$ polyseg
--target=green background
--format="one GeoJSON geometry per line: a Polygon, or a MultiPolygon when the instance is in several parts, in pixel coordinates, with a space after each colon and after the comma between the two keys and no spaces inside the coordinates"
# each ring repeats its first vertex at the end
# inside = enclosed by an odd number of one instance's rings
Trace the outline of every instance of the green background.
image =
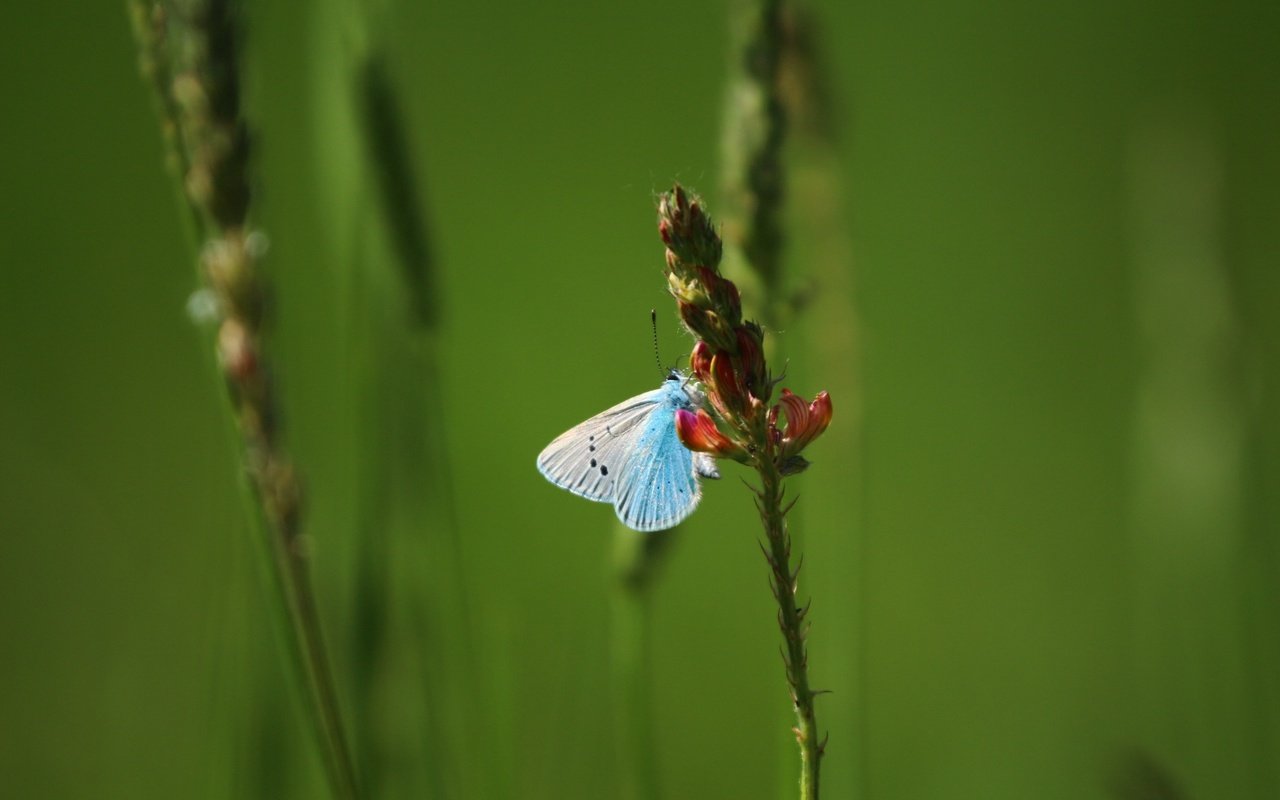
{"type": "MultiPolygon", "coordinates": [[[[811,673],[830,740],[823,775],[826,798],[1272,798],[1280,796],[1280,335],[1280,148],[1280,5],[1260,2],[824,3],[817,7],[840,135],[836,157],[796,148],[788,278],[815,298],[775,337],[789,361],[786,385],[805,396],[830,389],[835,422],[812,449],[793,524],[806,558],[801,592],[812,597],[811,673]]],[[[247,16],[247,111],[255,133],[256,223],[270,237],[278,376],[290,446],[306,478],[316,578],[344,701],[376,796],[594,798],[623,795],[609,646],[615,599],[612,514],[548,486],[532,463],[546,441],[588,415],[656,385],[647,312],[658,307],[664,360],[688,349],[664,289],[653,199],[675,179],[703,192],[715,214],[728,24],[721,3],[402,3],[374,33],[399,93],[438,267],[439,334],[411,329],[353,119],[348,54],[365,44],[350,7],[333,4],[257,3],[247,16]],[[457,551],[414,535],[449,528],[457,551]],[[382,631],[386,657],[370,657],[370,630],[382,631]]],[[[207,339],[183,312],[195,275],[122,3],[13,5],[0,28],[0,741],[0,793],[13,797],[319,797],[324,784],[279,646],[237,483],[237,457],[207,339]]],[[[665,797],[794,797],[794,742],[757,522],[733,464],[668,550],[650,599],[655,775],[665,797]]]]}

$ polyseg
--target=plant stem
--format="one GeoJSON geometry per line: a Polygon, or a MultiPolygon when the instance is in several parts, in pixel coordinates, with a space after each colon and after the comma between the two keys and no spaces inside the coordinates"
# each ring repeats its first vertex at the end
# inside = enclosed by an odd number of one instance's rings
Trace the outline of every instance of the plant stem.
{"type": "Polygon", "coordinates": [[[650,676],[646,669],[650,651],[649,596],[643,589],[619,585],[614,592],[612,607],[612,660],[615,688],[616,739],[619,759],[619,797],[628,800],[650,800],[657,797],[657,781],[654,772],[654,741],[651,715],[650,676]]]}
{"type": "Polygon", "coordinates": [[[259,266],[265,239],[250,230],[249,137],[240,104],[240,29],[231,0],[189,0],[183,3],[131,0],[130,12],[139,47],[141,70],[153,87],[170,169],[184,199],[189,231],[199,250],[199,280],[214,294],[220,320],[216,340],[218,373],[225,386],[252,497],[249,517],[261,543],[275,590],[272,595],[287,632],[288,648],[296,675],[306,687],[307,709],[334,797],[351,800],[360,796],[342,722],[308,569],[306,541],[302,529],[302,490],[280,435],[279,401],[271,376],[272,361],[266,347],[267,288],[259,266]]]}
{"type": "MultiPolygon", "coordinates": [[[[357,724],[365,765],[361,770],[371,796],[499,796],[504,769],[468,770],[463,754],[481,746],[490,728],[489,696],[477,689],[479,674],[448,449],[449,426],[442,388],[441,344],[448,335],[438,285],[439,262],[433,244],[420,160],[392,57],[393,9],[383,2],[349,1],[332,5],[346,12],[325,25],[326,35],[344,42],[341,80],[330,81],[317,69],[317,82],[326,92],[342,91],[335,104],[354,118],[356,138],[330,137],[334,158],[350,163],[352,182],[336,209],[349,213],[335,228],[349,234],[343,245],[344,320],[358,377],[353,383],[359,423],[356,539],[360,559],[355,636],[360,640],[354,661],[361,701],[357,724]]],[[[331,59],[333,49],[317,48],[318,59],[331,59]]]]}
{"type": "Polygon", "coordinates": [[[790,563],[791,543],[786,521],[787,507],[783,507],[784,493],[781,475],[771,455],[767,452],[764,457],[758,458],[755,465],[761,480],[758,505],[767,541],[766,557],[772,570],[772,588],[779,607],[778,620],[784,638],[783,659],[798,723],[794,729],[801,755],[800,800],[817,800],[819,788],[819,771],[825,743],[819,741],[814,701],[816,693],[810,688],[807,666],[806,635],[808,606],[801,607],[795,602],[799,565],[793,570],[790,563]]]}
{"type": "Polygon", "coordinates": [[[751,464],[762,482],[755,492],[768,546],[761,546],[774,574],[771,587],[779,606],[778,620],[784,637],[783,659],[798,721],[794,729],[801,749],[801,800],[817,800],[820,759],[826,742],[818,743],[814,696],[808,681],[805,643],[807,607],[797,607],[795,600],[799,567],[790,566],[791,541],[785,519],[783,476],[801,473],[809,465],[800,452],[827,429],[833,412],[828,392],[819,392],[810,404],[784,388],[779,403],[768,406],[776,380],[771,378],[763,352],[764,332],[758,323],[743,320],[739,289],[715,271],[721,255],[721,242],[699,198],[677,185],[659,201],[659,233],[667,247],[665,275],[685,325],[698,339],[689,361],[694,376],[707,391],[707,408],[676,412],[677,435],[688,449],[751,464]]]}
{"type": "Polygon", "coordinates": [[[735,0],[731,12],[730,70],[722,136],[724,201],[726,206],[724,238],[729,246],[724,271],[753,299],[767,327],[780,325],[781,297],[782,210],[784,191],[782,153],[785,131],[785,109],[779,94],[778,73],[783,44],[782,3],[778,0],[735,0]]]}
{"type": "Polygon", "coordinates": [[[626,800],[656,800],[660,795],[656,763],[655,742],[651,697],[651,587],[656,570],[679,529],[648,533],[636,532],[616,523],[614,560],[616,580],[612,601],[612,665],[615,694],[616,742],[618,752],[620,797],[626,800]]]}
{"type": "Polygon", "coordinates": [[[256,479],[254,487],[266,513],[268,524],[263,528],[271,554],[272,574],[279,592],[288,629],[291,633],[291,650],[296,670],[304,676],[310,702],[307,707],[322,749],[323,760],[334,797],[356,800],[360,795],[342,721],[333,678],[311,581],[305,543],[300,530],[296,477],[287,469],[288,475],[279,485],[256,479]]]}

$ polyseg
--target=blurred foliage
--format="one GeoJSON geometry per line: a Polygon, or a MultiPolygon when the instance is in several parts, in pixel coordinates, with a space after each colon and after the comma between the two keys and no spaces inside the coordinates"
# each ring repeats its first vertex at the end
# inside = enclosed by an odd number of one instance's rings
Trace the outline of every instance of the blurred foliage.
{"type": "MultiPolygon", "coordinates": [[[[794,147],[791,164],[821,169],[842,208],[797,198],[788,217],[787,276],[811,301],[780,333],[796,392],[832,389],[836,423],[812,452],[794,522],[806,555],[801,589],[814,597],[811,670],[831,739],[822,777],[827,798],[1269,798],[1280,796],[1280,414],[1280,293],[1275,220],[1280,219],[1280,6],[1261,2],[1083,2],[1059,8],[1017,3],[815,4],[841,138],[834,156],[794,147]],[[831,270],[832,224],[850,237],[856,275],[831,270]]],[[[355,93],[365,38],[351,35],[351,6],[332,0],[308,9],[270,2],[250,8],[247,105],[257,138],[257,222],[269,235],[287,437],[307,480],[315,573],[348,715],[391,749],[380,796],[609,797],[617,794],[610,664],[611,512],[548,487],[532,465],[539,448],[571,423],[655,384],[646,315],[657,306],[666,350],[682,342],[664,290],[652,198],[674,178],[714,195],[728,24],[719,4],[400,4],[374,38],[402,132],[419,198],[430,262],[372,195],[389,176],[371,171],[355,93]],[[370,524],[390,536],[383,620],[402,634],[380,666],[369,666],[367,604],[370,524]],[[413,289],[437,292],[438,329],[415,328],[413,289]],[[438,272],[407,288],[393,266],[407,253],[438,272]],[[453,527],[455,550],[413,545],[419,532],[453,527]]],[[[13,7],[0,34],[0,84],[8,105],[0,146],[0,772],[12,797],[316,797],[324,784],[273,634],[236,487],[238,469],[201,335],[183,313],[194,273],[121,3],[13,7]]],[[[668,553],[650,598],[656,778],[666,797],[770,797],[793,786],[794,746],[755,514],[731,464],[668,553]]]]}

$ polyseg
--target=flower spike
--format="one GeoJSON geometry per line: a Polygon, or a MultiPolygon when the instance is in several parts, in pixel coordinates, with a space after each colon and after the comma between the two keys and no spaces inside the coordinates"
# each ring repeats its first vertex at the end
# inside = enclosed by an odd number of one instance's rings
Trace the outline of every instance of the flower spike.
{"type": "Polygon", "coordinates": [[[768,370],[764,353],[764,330],[758,323],[743,319],[739,289],[718,271],[723,248],[716,230],[699,199],[678,185],[659,200],[659,233],[666,247],[665,259],[669,290],[677,302],[680,319],[698,340],[689,359],[693,375],[707,390],[707,401],[716,416],[706,415],[706,419],[679,418],[677,422],[682,439],[690,448],[721,457],[731,452],[752,453],[754,458],[766,458],[788,475],[799,472],[799,453],[823,432],[831,420],[831,402],[826,392],[819,393],[811,405],[785,389],[777,404],[769,406],[776,381],[768,370]],[[732,441],[732,449],[720,439],[732,441]]]}
{"type": "Polygon", "coordinates": [[[813,791],[802,796],[816,799],[818,761],[822,754],[813,702],[817,693],[808,685],[806,640],[808,607],[796,604],[798,567],[790,569],[791,541],[787,529],[784,481],[804,471],[810,464],[800,453],[826,429],[832,418],[832,404],[825,390],[810,403],[784,388],[777,403],[769,404],[775,387],[782,378],[773,378],[766,364],[763,326],[743,318],[740,290],[718,270],[722,252],[721,240],[697,197],[677,185],[659,201],[659,233],[666,247],[665,274],[682,321],[697,340],[689,359],[692,374],[705,391],[704,407],[676,410],[675,423],[678,439],[691,451],[719,458],[731,458],[750,466],[759,478],[759,489],[754,488],[768,546],[761,545],[773,573],[771,584],[784,640],[782,655],[793,702],[800,724],[795,730],[802,749],[802,763],[813,791]]]}

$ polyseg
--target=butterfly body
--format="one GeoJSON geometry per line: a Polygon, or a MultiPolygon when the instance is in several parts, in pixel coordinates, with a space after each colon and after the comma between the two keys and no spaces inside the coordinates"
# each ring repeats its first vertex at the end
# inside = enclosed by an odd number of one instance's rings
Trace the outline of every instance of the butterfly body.
{"type": "Polygon", "coordinates": [[[579,424],[551,442],[537,458],[538,470],[554,484],[586,499],[613,504],[619,520],[637,531],[655,531],[673,527],[692,513],[701,498],[698,476],[720,477],[710,456],[689,451],[676,436],[675,417],[677,409],[695,410],[701,403],[701,397],[679,374],[673,371],[658,389],[633,397],[579,424]]]}

